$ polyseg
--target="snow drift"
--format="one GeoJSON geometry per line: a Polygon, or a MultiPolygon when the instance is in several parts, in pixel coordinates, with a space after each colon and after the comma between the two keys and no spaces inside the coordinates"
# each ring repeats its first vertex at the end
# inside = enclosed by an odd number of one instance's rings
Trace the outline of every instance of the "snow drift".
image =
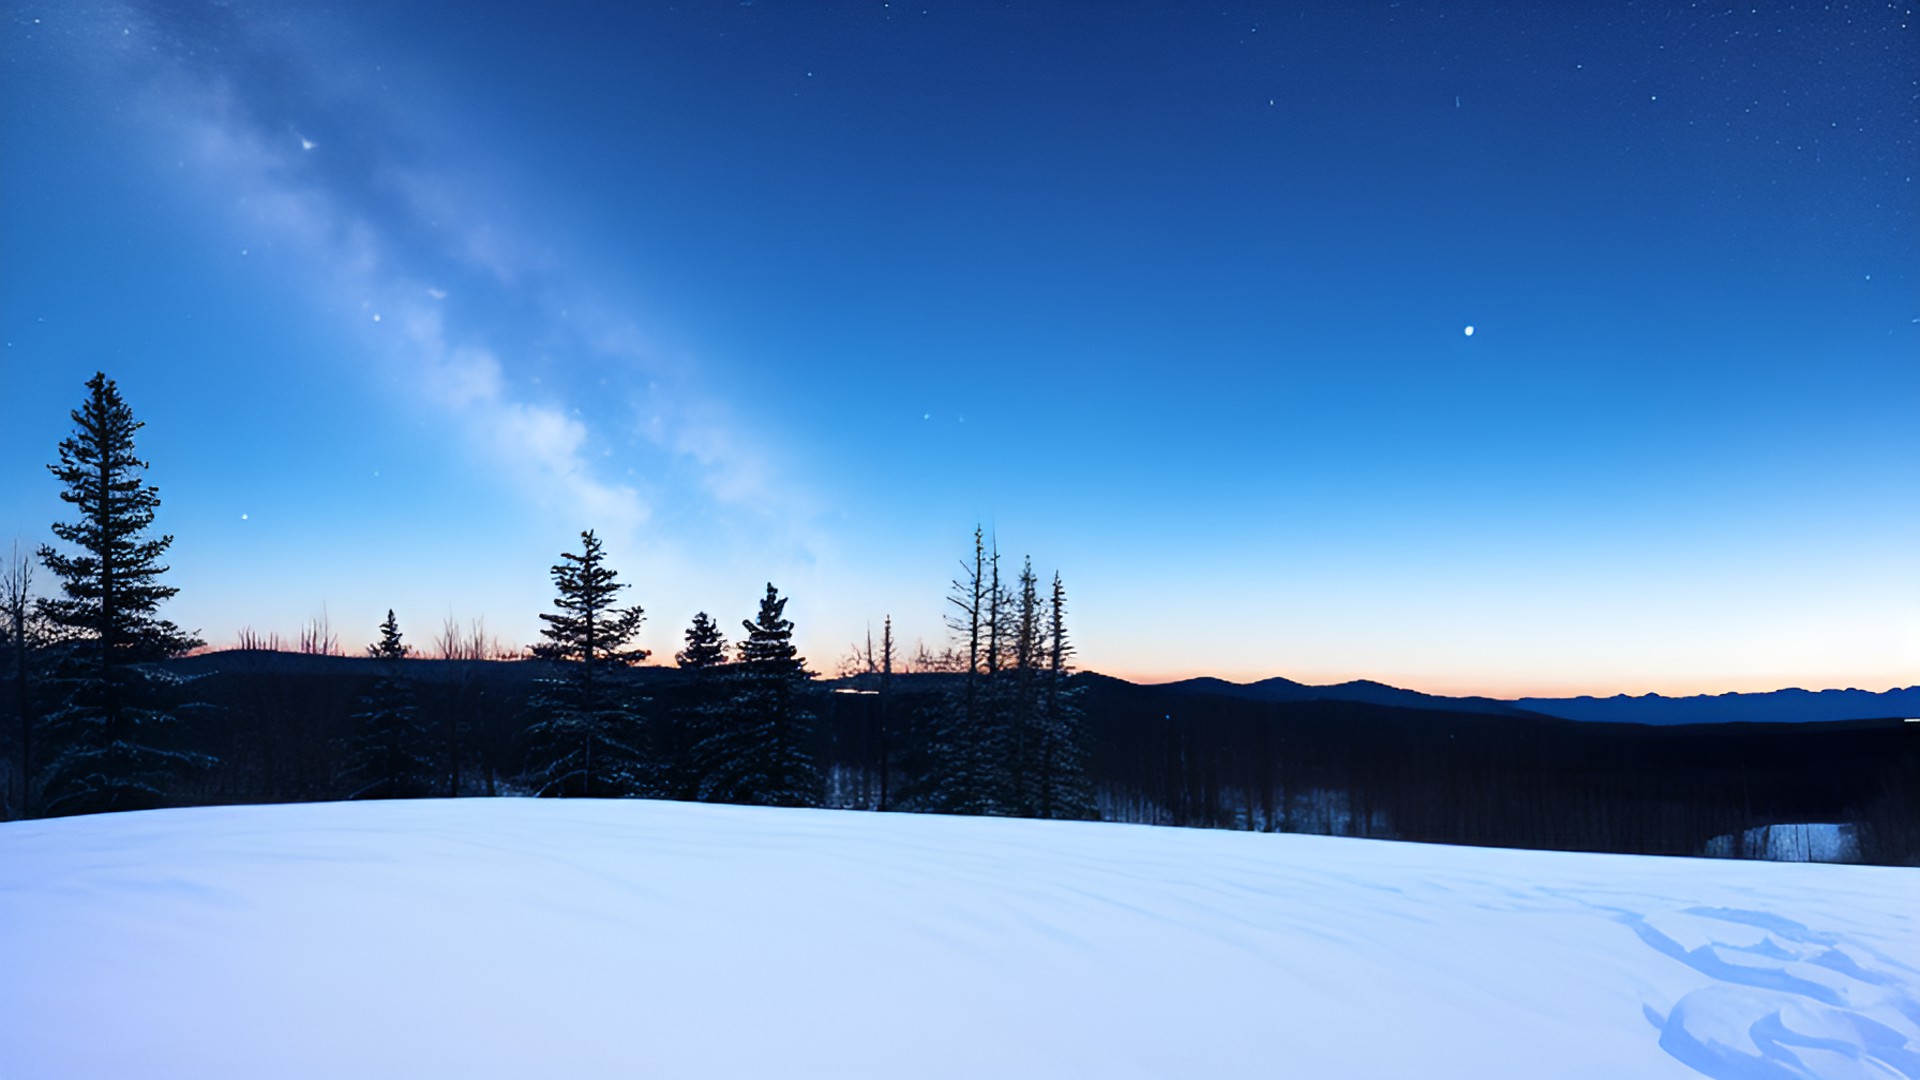
{"type": "Polygon", "coordinates": [[[1288,835],[618,801],[469,800],[185,809],[0,825],[0,1075],[11,1077],[819,1076],[1786,1077],[1920,1076],[1920,871],[1458,848],[1288,835]]]}

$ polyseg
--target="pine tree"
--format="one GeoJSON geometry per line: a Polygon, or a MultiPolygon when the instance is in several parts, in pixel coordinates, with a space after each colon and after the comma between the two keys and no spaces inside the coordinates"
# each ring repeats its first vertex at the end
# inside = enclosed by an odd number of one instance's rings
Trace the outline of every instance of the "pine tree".
{"type": "Polygon", "coordinates": [[[1018,759],[1016,702],[1010,674],[1012,638],[1011,594],[1002,578],[996,538],[992,543],[987,560],[988,576],[984,597],[984,653],[986,669],[981,683],[975,732],[969,743],[974,756],[973,774],[977,785],[971,812],[991,814],[1019,813],[1014,789],[1018,759]]]}
{"type": "Polygon", "coordinates": [[[954,813],[986,813],[994,810],[991,742],[983,682],[990,652],[987,630],[990,613],[989,567],[984,530],[976,525],[971,561],[961,561],[961,576],[950,582],[948,628],[957,640],[956,653],[964,658],[963,678],[944,705],[922,721],[919,754],[926,763],[921,784],[908,787],[909,801],[921,809],[954,813]]]}
{"type": "Polygon", "coordinates": [[[793,623],[783,615],[787,602],[769,582],[756,619],[742,622],[748,637],[738,645],[738,663],[729,675],[731,693],[712,730],[696,750],[700,779],[699,795],[704,800],[781,806],[818,806],[824,790],[813,754],[814,718],[801,699],[811,675],[792,642],[793,623]]]}
{"type": "Polygon", "coordinates": [[[1041,616],[1041,602],[1038,595],[1037,577],[1033,572],[1031,557],[1026,557],[1018,583],[1019,591],[1015,598],[1016,620],[1013,644],[1013,664],[1017,670],[1030,671],[1039,666],[1043,646],[1042,637],[1045,632],[1041,616]]]}
{"type": "Polygon", "coordinates": [[[398,661],[406,658],[412,654],[413,650],[411,646],[405,644],[393,610],[389,609],[386,617],[379,627],[381,637],[379,641],[367,647],[368,657],[389,661],[398,661]]]}
{"type": "Polygon", "coordinates": [[[715,621],[706,612],[697,612],[685,634],[686,647],[675,656],[679,668],[696,670],[712,668],[725,662],[727,642],[715,621]]]}
{"type": "Polygon", "coordinates": [[[535,656],[562,666],[559,677],[542,680],[531,706],[534,721],[527,730],[531,777],[540,795],[618,796],[650,793],[655,785],[642,744],[643,730],[631,688],[616,673],[650,654],[631,645],[645,617],[640,606],[616,607],[619,591],[627,587],[604,562],[601,543],[591,530],[582,533],[583,553],[562,553],[562,562],[550,568],[557,590],[556,613],[542,613],[544,643],[534,646],[535,656]]]}
{"type": "Polygon", "coordinates": [[[401,664],[413,651],[404,641],[392,609],[380,626],[381,640],[367,648],[368,656],[382,662],[382,675],[362,701],[362,710],[353,717],[356,725],[341,775],[352,798],[402,798],[429,795],[439,774],[432,755],[431,734],[420,718],[411,681],[401,673],[401,664]]]}
{"type": "Polygon", "coordinates": [[[885,618],[879,662],[877,725],[877,756],[879,768],[879,795],[877,809],[883,812],[891,809],[894,744],[892,686],[896,655],[890,612],[885,618]]]}
{"type": "Polygon", "coordinates": [[[1008,591],[1000,578],[997,541],[989,548],[983,528],[976,527],[971,561],[961,561],[962,575],[950,584],[948,626],[958,640],[956,648],[965,658],[964,676],[944,709],[928,719],[931,728],[924,754],[932,770],[910,799],[922,809],[963,814],[997,814],[1010,812],[1010,689],[1001,675],[1011,656],[1012,624],[1008,591]]]}
{"type": "Polygon", "coordinates": [[[182,746],[179,720],[165,702],[176,683],[154,665],[203,643],[156,613],[159,605],[179,591],[158,581],[168,568],[160,561],[174,537],[146,537],[159,503],[158,490],[142,478],[149,465],[135,455],[134,434],[141,428],[112,380],[99,372],[87,383],[88,399],[71,414],[77,430],[58,445],[59,463],[48,467],[65,487],[60,498],[75,508],[79,520],[53,524],[55,536],[80,550],[68,555],[47,545],[37,551],[41,561],[61,582],[62,597],[40,599],[37,610],[63,642],[55,677],[64,701],[45,721],[53,746],[47,770],[44,808],[51,814],[141,808],[162,803],[188,772],[211,764],[212,759],[182,746]]]}
{"type": "Polygon", "coordinates": [[[668,792],[674,798],[695,799],[701,796],[702,767],[699,758],[700,747],[724,727],[729,645],[717,622],[705,611],[697,612],[685,633],[686,646],[675,657],[677,667],[689,677],[672,691],[672,706],[666,711],[657,744],[668,792]]]}
{"type": "Polygon", "coordinates": [[[1036,575],[1030,557],[1024,559],[1016,590],[1011,597],[1010,667],[1002,676],[1007,684],[1004,690],[1008,760],[1008,810],[1020,816],[1035,816],[1040,812],[1037,779],[1041,772],[1038,760],[1043,745],[1044,709],[1038,675],[1043,659],[1043,619],[1036,575]]]}
{"type": "Polygon", "coordinates": [[[1087,819],[1097,816],[1093,790],[1086,774],[1087,752],[1083,713],[1079,700],[1080,688],[1070,683],[1072,649],[1065,626],[1066,600],[1062,578],[1055,572],[1048,604],[1045,646],[1046,668],[1041,699],[1042,712],[1037,763],[1035,811],[1039,817],[1087,819]]]}

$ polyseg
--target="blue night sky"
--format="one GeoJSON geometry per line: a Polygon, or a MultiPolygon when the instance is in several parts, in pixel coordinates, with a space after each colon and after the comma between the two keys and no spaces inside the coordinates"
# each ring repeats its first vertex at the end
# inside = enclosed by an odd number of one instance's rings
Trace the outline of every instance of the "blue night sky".
{"type": "Polygon", "coordinates": [[[980,521],[1008,558],[1065,575],[1082,665],[1126,677],[1373,678],[1435,692],[1595,693],[1904,685],[1920,681],[1920,68],[1913,3],[1619,4],[833,4],[3,3],[0,52],[0,543],[42,544],[64,508],[45,469],[92,372],[106,369],[141,419],[179,593],[166,614],[223,646],[243,627],[289,635],[322,610],[355,648],[390,606],[419,643],[450,615],[526,645],[553,593],[546,569],[591,526],[649,616],[644,643],[666,660],[696,609],[737,630],[771,578],[818,669],[891,612],[905,642],[942,643],[943,592],[980,521]]]}

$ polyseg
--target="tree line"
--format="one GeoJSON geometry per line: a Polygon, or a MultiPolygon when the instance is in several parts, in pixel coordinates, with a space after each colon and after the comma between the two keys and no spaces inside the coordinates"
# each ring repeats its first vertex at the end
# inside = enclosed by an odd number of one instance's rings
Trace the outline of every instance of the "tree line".
{"type": "Polygon", "coordinates": [[[846,659],[838,679],[820,679],[795,648],[787,598],[771,583],[733,641],[709,613],[695,614],[671,665],[656,665],[636,642],[645,618],[591,530],[550,569],[555,597],[530,654],[506,662],[480,626],[443,625],[425,660],[389,610],[364,657],[336,657],[331,627],[316,620],[296,648],[198,652],[199,640],[160,616],[170,535],[151,536],[158,496],[133,448],[137,423],[110,379],[96,375],[51,468],[73,513],[30,558],[16,549],[0,570],[1,818],[200,804],[482,795],[661,798],[853,809],[1066,818],[1631,853],[1700,854],[1728,836],[1739,855],[1748,830],[1774,823],[1848,822],[1867,862],[1920,864],[1920,742],[1899,722],[1662,728],[1406,709],[1352,702],[1258,702],[1136,685],[1074,670],[1063,579],[1004,559],[978,527],[945,595],[947,643],[902,656],[890,618],[846,659]],[[51,575],[57,595],[37,595],[35,570],[51,575]]]}
{"type": "MultiPolygon", "coordinates": [[[[695,615],[674,664],[683,677],[662,693],[651,692],[637,667],[650,653],[634,644],[646,616],[641,605],[623,603],[625,589],[592,529],[550,569],[556,595],[528,660],[541,671],[520,701],[467,708],[424,708],[413,650],[390,609],[367,653],[378,673],[354,704],[346,731],[322,722],[318,746],[293,723],[284,731],[252,730],[234,715],[299,712],[256,701],[215,701],[165,663],[205,644],[156,613],[178,589],[161,583],[172,535],[149,536],[159,498],[135,452],[136,421],[112,380],[98,373],[51,468],[76,519],[52,526],[66,550],[43,544],[34,557],[59,583],[59,596],[34,596],[32,562],[16,553],[0,576],[0,630],[9,665],[13,729],[0,805],[12,817],[146,808],[207,799],[235,786],[235,773],[280,777],[268,798],[291,790],[310,797],[393,798],[467,794],[482,759],[486,791],[561,797],[661,797],[785,806],[818,806],[827,801],[831,770],[822,771],[816,676],[794,645],[786,599],[771,582],[736,644],[705,611],[695,615]],[[223,770],[222,753],[247,763],[223,770]]],[[[1092,813],[1060,576],[1043,597],[1029,559],[1017,581],[1001,581],[999,557],[975,530],[973,561],[955,588],[960,642],[938,663],[960,676],[953,692],[894,715],[893,672],[898,658],[888,617],[879,654],[868,648],[883,750],[878,808],[1085,818],[1092,813]]],[[[301,654],[333,653],[331,628],[319,620],[302,632],[301,654]]],[[[242,645],[278,645],[248,634],[242,645]]]]}

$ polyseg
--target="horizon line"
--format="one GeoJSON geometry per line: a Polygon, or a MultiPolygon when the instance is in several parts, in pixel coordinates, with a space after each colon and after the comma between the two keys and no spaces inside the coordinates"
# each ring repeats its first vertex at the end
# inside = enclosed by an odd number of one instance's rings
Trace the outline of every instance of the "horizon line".
{"type": "MultiPolygon", "coordinates": [[[[1437,698],[1462,700],[1481,699],[1509,703],[1525,700],[1556,700],[1660,697],[1669,700],[1740,695],[1764,695],[1792,691],[1811,694],[1848,693],[1884,694],[1920,688],[1920,682],[1892,685],[1880,690],[1855,685],[1812,688],[1796,685],[1756,689],[1699,690],[1684,692],[1664,690],[1597,692],[1540,691],[1523,693],[1432,690],[1365,676],[1316,683],[1275,673],[1241,680],[1217,674],[1126,674],[1089,667],[1074,668],[1074,674],[1093,674],[1145,687],[1168,686],[1207,678],[1241,688],[1279,679],[1311,689],[1328,689],[1362,682],[1437,698]]],[[[313,656],[331,659],[374,660],[359,650],[309,654],[296,649],[249,649],[236,644],[223,646],[203,646],[184,654],[180,658],[243,652],[267,652],[292,656],[313,656]]],[[[508,663],[537,659],[521,648],[515,655],[477,658],[411,654],[405,659],[429,661],[451,660],[508,663]]],[[[665,662],[650,659],[630,666],[650,670],[677,670],[670,657],[665,662]]],[[[820,681],[834,681],[875,672],[855,672],[844,675],[817,671],[820,681]]],[[[938,674],[965,674],[961,672],[916,672],[900,669],[895,675],[938,674]]]]}

